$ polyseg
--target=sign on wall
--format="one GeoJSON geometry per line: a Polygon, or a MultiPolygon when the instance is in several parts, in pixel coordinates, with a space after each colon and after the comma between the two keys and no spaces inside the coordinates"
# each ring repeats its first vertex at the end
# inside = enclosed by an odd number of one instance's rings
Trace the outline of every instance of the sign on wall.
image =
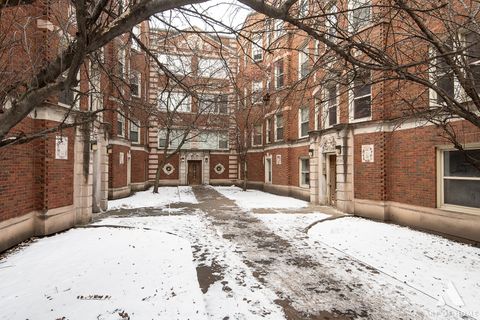
{"type": "Polygon", "coordinates": [[[68,158],[68,137],[60,136],[56,136],[56,138],[55,159],[63,160],[67,160],[68,158]]]}
{"type": "Polygon", "coordinates": [[[125,156],[123,152],[119,152],[119,163],[120,165],[124,164],[125,160],[125,156]]]}
{"type": "Polygon", "coordinates": [[[282,159],[280,154],[277,154],[276,157],[276,165],[281,165],[282,159]]]}
{"type": "Polygon", "coordinates": [[[372,163],[374,162],[374,145],[370,144],[371,145],[362,145],[362,162],[365,163],[369,162],[372,163]]]}

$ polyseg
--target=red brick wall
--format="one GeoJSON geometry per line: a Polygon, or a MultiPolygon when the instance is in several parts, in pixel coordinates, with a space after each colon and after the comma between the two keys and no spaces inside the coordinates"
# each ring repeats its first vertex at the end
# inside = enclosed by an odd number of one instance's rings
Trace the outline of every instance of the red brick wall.
{"type": "Polygon", "coordinates": [[[211,154],[210,157],[210,179],[228,179],[229,177],[229,156],[228,154],[222,155],[217,155],[211,154]],[[224,172],[220,174],[216,173],[214,169],[217,164],[222,164],[225,168],[224,172]]]}
{"type": "MultiPolygon", "coordinates": [[[[247,156],[247,171],[248,179],[249,181],[253,181],[264,182],[265,178],[265,175],[263,159],[263,153],[261,152],[255,153],[248,153],[247,156]]],[[[243,171],[241,167],[240,170],[241,174],[243,174],[243,171]]]]}
{"type": "Polygon", "coordinates": [[[129,147],[117,145],[112,145],[112,153],[109,154],[109,187],[114,188],[125,187],[127,184],[127,154],[130,149],[129,147]],[[120,165],[119,157],[120,159],[120,152],[123,152],[124,156],[124,163],[120,165]]]}
{"type": "Polygon", "coordinates": [[[384,148],[382,142],[384,138],[382,133],[372,133],[368,134],[355,135],[354,139],[354,197],[359,199],[380,200],[384,200],[385,187],[384,180],[384,148]],[[361,153],[362,145],[369,145],[374,144],[374,162],[364,163],[362,162],[361,153]]]}
{"type": "Polygon", "coordinates": [[[300,162],[300,158],[309,157],[308,152],[308,145],[303,147],[291,148],[290,151],[289,163],[290,171],[290,179],[289,184],[293,186],[299,186],[300,162]]]}
{"type": "MultiPolygon", "coordinates": [[[[165,174],[162,168],[160,170],[160,179],[165,180],[174,180],[179,179],[179,154],[177,153],[167,160],[165,164],[171,164],[174,168],[174,172],[169,175],[165,174]]],[[[163,159],[163,155],[159,155],[159,159],[163,159]]]]}
{"type": "Polygon", "coordinates": [[[148,177],[147,167],[148,169],[148,153],[144,151],[132,150],[131,153],[132,157],[131,158],[131,183],[145,182],[148,177]]]}

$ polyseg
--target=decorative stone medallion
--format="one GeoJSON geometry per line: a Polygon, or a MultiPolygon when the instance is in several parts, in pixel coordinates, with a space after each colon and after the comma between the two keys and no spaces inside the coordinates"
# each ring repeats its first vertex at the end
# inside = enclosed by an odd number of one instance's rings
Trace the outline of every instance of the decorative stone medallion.
{"type": "Polygon", "coordinates": [[[174,166],[172,164],[168,163],[163,166],[163,172],[167,175],[168,175],[172,174],[175,170],[174,166]]]}
{"type": "Polygon", "coordinates": [[[219,163],[215,165],[214,169],[215,173],[220,174],[221,174],[225,171],[225,167],[221,164],[219,163]]]}

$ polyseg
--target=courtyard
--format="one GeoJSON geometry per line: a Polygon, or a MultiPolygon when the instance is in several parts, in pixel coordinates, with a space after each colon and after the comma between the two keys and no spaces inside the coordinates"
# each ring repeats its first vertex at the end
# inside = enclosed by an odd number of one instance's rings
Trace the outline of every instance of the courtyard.
{"type": "Polygon", "coordinates": [[[157,195],[148,190],[129,197],[109,202],[110,211],[96,215],[92,224],[55,235],[26,242],[0,257],[0,319],[220,319],[224,320],[253,319],[480,319],[480,249],[437,236],[394,225],[344,215],[328,207],[315,206],[303,201],[252,190],[245,192],[236,187],[163,187],[157,195]]]}

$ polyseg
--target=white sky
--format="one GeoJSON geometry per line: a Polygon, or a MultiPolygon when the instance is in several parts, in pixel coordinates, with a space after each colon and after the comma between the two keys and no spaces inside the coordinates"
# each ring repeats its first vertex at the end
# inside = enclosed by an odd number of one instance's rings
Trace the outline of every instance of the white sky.
{"type": "MultiPolygon", "coordinates": [[[[201,4],[193,6],[197,11],[212,18],[220,21],[224,24],[233,28],[238,29],[243,23],[248,14],[251,12],[251,8],[246,7],[238,1],[230,0],[212,0],[201,4]]],[[[192,26],[198,27],[207,31],[225,31],[225,29],[218,25],[213,26],[213,22],[209,23],[199,17],[182,15],[177,11],[167,11],[162,14],[163,19],[172,23],[175,27],[183,29],[192,26]]],[[[152,16],[151,21],[152,26],[161,28],[165,28],[165,24],[152,16]]],[[[193,7],[191,6],[185,7],[190,9],[193,7]]]]}

